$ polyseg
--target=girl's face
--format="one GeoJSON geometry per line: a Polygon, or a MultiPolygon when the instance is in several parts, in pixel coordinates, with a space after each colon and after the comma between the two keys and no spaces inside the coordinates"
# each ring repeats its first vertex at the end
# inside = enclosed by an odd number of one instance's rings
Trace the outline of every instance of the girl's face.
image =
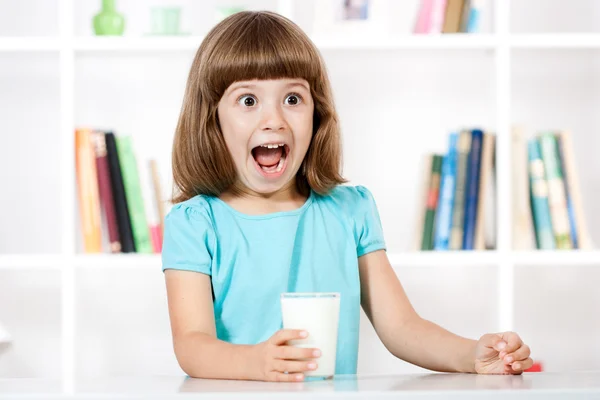
{"type": "Polygon", "coordinates": [[[226,144],[236,168],[239,182],[248,189],[258,194],[270,194],[287,187],[294,179],[308,149],[312,137],[314,105],[308,82],[303,79],[278,79],[276,80],[255,80],[234,82],[224,93],[218,105],[218,116],[226,144]]]}

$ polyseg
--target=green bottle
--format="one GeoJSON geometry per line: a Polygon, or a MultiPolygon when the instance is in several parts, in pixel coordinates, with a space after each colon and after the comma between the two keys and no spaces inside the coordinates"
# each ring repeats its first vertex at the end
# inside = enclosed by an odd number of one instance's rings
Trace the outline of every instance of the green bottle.
{"type": "Polygon", "coordinates": [[[125,26],[125,20],[124,16],[116,11],[115,4],[115,0],[102,0],[102,8],[100,12],[93,17],[93,24],[94,30],[96,35],[115,35],[119,36],[123,34],[125,26]]]}

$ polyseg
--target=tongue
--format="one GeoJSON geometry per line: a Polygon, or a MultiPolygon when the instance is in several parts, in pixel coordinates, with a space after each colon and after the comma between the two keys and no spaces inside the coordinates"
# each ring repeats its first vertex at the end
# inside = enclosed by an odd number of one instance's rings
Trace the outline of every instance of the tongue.
{"type": "Polygon", "coordinates": [[[254,157],[257,162],[262,166],[273,166],[277,164],[280,160],[282,156],[283,149],[279,147],[275,148],[258,147],[254,149],[254,157]]]}

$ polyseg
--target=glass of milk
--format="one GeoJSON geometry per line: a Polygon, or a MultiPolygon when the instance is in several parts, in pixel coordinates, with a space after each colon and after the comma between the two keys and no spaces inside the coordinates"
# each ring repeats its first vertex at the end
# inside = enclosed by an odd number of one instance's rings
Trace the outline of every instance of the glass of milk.
{"type": "Polygon", "coordinates": [[[289,345],[305,348],[318,348],[321,352],[321,356],[315,360],[318,366],[316,370],[306,371],[304,376],[320,377],[324,378],[333,377],[335,373],[340,302],[340,293],[281,293],[281,300],[283,329],[298,329],[307,331],[309,336],[305,339],[289,341],[289,345]]]}

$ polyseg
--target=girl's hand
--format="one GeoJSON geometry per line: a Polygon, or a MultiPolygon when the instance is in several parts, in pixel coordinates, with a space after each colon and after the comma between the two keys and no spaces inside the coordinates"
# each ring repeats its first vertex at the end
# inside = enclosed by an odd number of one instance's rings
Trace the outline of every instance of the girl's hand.
{"type": "Polygon", "coordinates": [[[282,329],[277,332],[268,340],[259,344],[254,347],[254,353],[256,362],[254,364],[258,370],[260,380],[268,381],[289,382],[296,382],[301,381],[305,378],[303,372],[316,369],[317,367],[316,358],[320,357],[321,353],[319,349],[311,348],[300,348],[288,345],[286,344],[290,340],[305,339],[308,335],[307,331],[297,330],[289,330],[282,329]]]}
{"type": "Polygon", "coordinates": [[[510,374],[517,375],[522,373],[533,365],[533,361],[530,357],[530,347],[523,343],[519,335],[513,332],[505,332],[503,333],[483,335],[477,343],[475,355],[475,371],[479,374],[510,374]]]}

